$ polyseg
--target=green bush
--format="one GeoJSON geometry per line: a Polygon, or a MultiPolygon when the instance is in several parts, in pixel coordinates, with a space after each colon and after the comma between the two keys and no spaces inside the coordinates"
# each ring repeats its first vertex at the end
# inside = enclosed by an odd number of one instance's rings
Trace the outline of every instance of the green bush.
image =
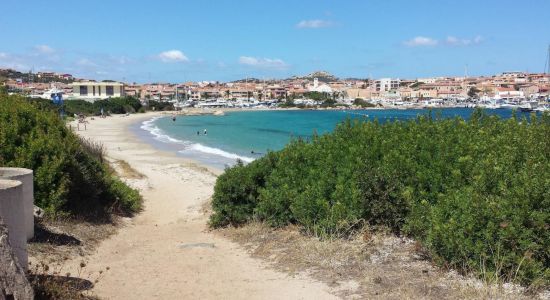
{"type": "Polygon", "coordinates": [[[355,98],[353,102],[354,105],[362,107],[375,107],[375,105],[374,104],[367,101],[363,99],[359,98],[355,98]]]}
{"type": "Polygon", "coordinates": [[[76,215],[95,217],[111,212],[132,212],[137,210],[141,202],[135,191],[131,192],[120,187],[120,183],[112,179],[112,173],[103,162],[103,151],[101,146],[81,140],[67,128],[60,118],[56,109],[41,101],[30,102],[19,96],[0,95],[0,165],[11,167],[24,167],[34,170],[35,204],[44,209],[47,214],[54,217],[76,215]]]}
{"type": "Polygon", "coordinates": [[[264,185],[267,174],[272,169],[276,159],[274,155],[270,153],[263,159],[250,163],[246,168],[240,160],[236,166],[228,170],[218,178],[217,184],[215,186],[215,193],[212,200],[212,205],[217,213],[212,216],[210,222],[212,226],[223,226],[231,224],[235,225],[243,223],[250,220],[253,214],[253,210],[258,201],[258,187],[264,185]]]}
{"type": "Polygon", "coordinates": [[[149,110],[162,111],[173,111],[174,109],[173,103],[169,102],[163,102],[159,101],[149,100],[148,103],[148,108],[149,110]]]}
{"type": "Polygon", "coordinates": [[[364,122],[348,120],[337,126],[333,133],[314,138],[311,142],[293,141],[282,150],[272,153],[245,166],[241,164],[227,170],[217,181],[214,196],[214,213],[211,218],[211,225],[241,224],[256,218],[274,226],[300,224],[306,231],[319,235],[345,235],[354,227],[366,222],[372,225],[388,227],[395,232],[408,235],[420,240],[436,262],[464,271],[474,271],[487,278],[511,280],[527,285],[548,286],[550,279],[550,229],[550,115],[533,116],[529,119],[501,119],[476,110],[468,122],[461,119],[440,119],[429,114],[407,122],[364,122]]]}
{"type": "MultiPolygon", "coordinates": [[[[140,110],[142,107],[140,100],[129,96],[124,97],[118,97],[101,100],[98,100],[92,103],[84,100],[64,100],[64,109],[66,114],[70,116],[75,114],[96,115],[100,115],[102,107],[105,114],[111,113],[116,114],[134,113],[140,110]]],[[[42,100],[42,102],[51,103],[47,100],[42,100]]]]}

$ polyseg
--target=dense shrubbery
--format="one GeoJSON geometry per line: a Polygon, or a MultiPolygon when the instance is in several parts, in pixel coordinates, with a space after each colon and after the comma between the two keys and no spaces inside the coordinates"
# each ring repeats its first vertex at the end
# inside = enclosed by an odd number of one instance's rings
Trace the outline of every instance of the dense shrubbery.
{"type": "Polygon", "coordinates": [[[159,101],[149,100],[148,103],[148,108],[149,110],[162,111],[170,111],[174,110],[174,106],[173,103],[169,102],[163,102],[159,101]]]}
{"type": "Polygon", "coordinates": [[[48,103],[41,101],[30,102],[19,96],[0,95],[0,165],[34,169],[35,204],[41,207],[51,216],[59,216],[75,214],[92,217],[103,215],[107,212],[133,212],[139,209],[141,200],[139,194],[114,177],[112,173],[102,161],[102,147],[82,141],[65,127],[64,123],[48,103]]]}
{"type": "Polygon", "coordinates": [[[70,116],[81,113],[87,115],[100,115],[102,107],[105,114],[112,113],[116,114],[133,113],[138,112],[142,106],[139,99],[131,97],[117,97],[103,100],[99,100],[92,103],[84,100],[68,100],[64,101],[64,109],[66,114],[70,116]]]}
{"type": "Polygon", "coordinates": [[[515,281],[536,286],[548,286],[550,278],[550,141],[550,115],[520,120],[514,119],[504,120],[476,111],[468,122],[461,119],[436,120],[429,116],[420,117],[416,121],[379,123],[373,122],[346,121],[338,126],[333,133],[313,138],[312,142],[294,141],[281,151],[272,153],[245,166],[241,164],[229,169],[217,179],[213,201],[214,213],[211,218],[211,226],[237,225],[256,218],[275,226],[298,223],[307,231],[322,235],[346,234],[349,230],[365,222],[390,228],[397,233],[404,233],[419,239],[437,262],[464,271],[473,270],[484,276],[515,281]]]}
{"type": "Polygon", "coordinates": [[[355,100],[354,98],[353,104],[357,106],[364,107],[375,107],[375,105],[374,104],[369,102],[365,100],[360,98],[356,98],[355,100]]]}

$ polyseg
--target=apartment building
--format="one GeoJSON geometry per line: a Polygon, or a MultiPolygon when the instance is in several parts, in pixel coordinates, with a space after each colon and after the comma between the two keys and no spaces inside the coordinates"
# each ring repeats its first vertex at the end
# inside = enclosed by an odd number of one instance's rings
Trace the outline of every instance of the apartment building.
{"type": "Polygon", "coordinates": [[[105,99],[113,97],[121,97],[125,95],[124,90],[124,84],[117,82],[97,82],[89,81],[87,82],[76,82],[69,85],[73,87],[73,93],[69,97],[69,99],[80,99],[90,101],[105,99]]]}
{"type": "Polygon", "coordinates": [[[385,92],[398,89],[400,85],[400,80],[398,79],[386,78],[383,78],[373,81],[375,90],[381,92],[385,92]]]}

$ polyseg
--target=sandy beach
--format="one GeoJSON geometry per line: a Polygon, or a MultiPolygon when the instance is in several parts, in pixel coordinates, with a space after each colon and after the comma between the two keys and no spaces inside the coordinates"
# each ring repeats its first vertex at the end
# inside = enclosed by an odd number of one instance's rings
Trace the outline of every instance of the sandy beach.
{"type": "MultiPolygon", "coordinates": [[[[88,123],[86,130],[74,131],[81,136],[103,144],[106,150],[107,159],[116,165],[116,161],[124,161],[145,177],[125,180],[138,189],[144,198],[144,211],[131,218],[125,218],[117,233],[100,243],[94,254],[83,258],[87,262],[86,273],[95,272],[109,267],[92,291],[94,295],[107,299],[300,299],[333,299],[329,287],[304,275],[294,276],[271,270],[267,264],[251,257],[238,245],[225,239],[221,235],[210,232],[207,226],[208,215],[206,211],[218,171],[209,169],[171,153],[160,151],[143,142],[128,129],[131,125],[151,118],[160,113],[150,113],[125,116],[114,116],[104,119],[96,118],[88,123]]],[[[67,263],[75,273],[82,258],[75,258],[67,263]]]]}

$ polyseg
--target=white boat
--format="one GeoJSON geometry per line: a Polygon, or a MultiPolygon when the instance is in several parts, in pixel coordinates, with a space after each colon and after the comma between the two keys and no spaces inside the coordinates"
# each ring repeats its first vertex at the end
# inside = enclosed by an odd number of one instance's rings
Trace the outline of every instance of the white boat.
{"type": "Polygon", "coordinates": [[[502,104],[501,103],[501,108],[510,109],[518,109],[519,107],[519,105],[515,103],[511,102],[506,102],[502,104]]]}
{"type": "Polygon", "coordinates": [[[541,105],[534,109],[534,111],[541,112],[550,112],[550,105],[541,105]]]}
{"type": "Polygon", "coordinates": [[[50,100],[54,99],[54,97],[59,96],[57,97],[61,96],[62,97],[64,93],[63,90],[58,89],[55,87],[54,87],[50,89],[41,94],[38,94],[30,95],[30,98],[38,98],[50,100]]]}
{"type": "Polygon", "coordinates": [[[527,101],[522,103],[521,103],[520,107],[519,105],[520,110],[525,111],[531,111],[535,110],[538,106],[538,102],[536,101],[527,101]]]}

